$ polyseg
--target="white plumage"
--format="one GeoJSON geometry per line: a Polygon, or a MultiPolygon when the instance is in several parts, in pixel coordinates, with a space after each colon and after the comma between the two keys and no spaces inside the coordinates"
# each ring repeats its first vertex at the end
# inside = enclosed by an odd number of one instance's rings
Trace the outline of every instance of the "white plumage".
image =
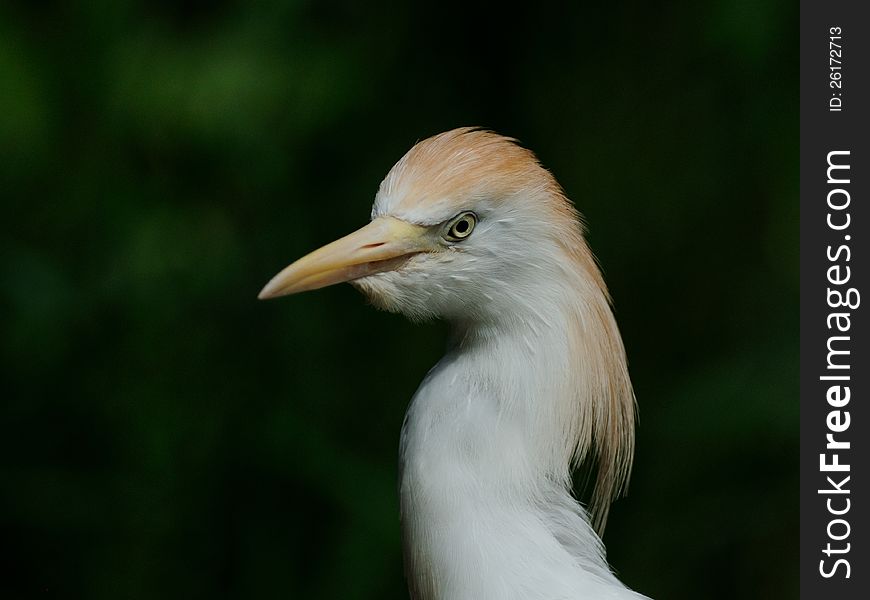
{"type": "Polygon", "coordinates": [[[644,598],[623,586],[608,567],[600,537],[610,503],[623,487],[630,472],[634,434],[634,401],[624,350],[601,275],[584,239],[578,215],[550,173],[512,139],[465,127],[419,142],[396,164],[379,187],[370,225],[291,264],[268,283],[259,297],[270,298],[350,280],[378,306],[416,319],[441,318],[451,323],[451,348],[420,385],[408,410],[402,432],[400,454],[400,487],[406,574],[414,600],[528,600],[644,598]],[[597,460],[597,478],[589,514],[571,495],[571,471],[585,459],[597,460]]]}

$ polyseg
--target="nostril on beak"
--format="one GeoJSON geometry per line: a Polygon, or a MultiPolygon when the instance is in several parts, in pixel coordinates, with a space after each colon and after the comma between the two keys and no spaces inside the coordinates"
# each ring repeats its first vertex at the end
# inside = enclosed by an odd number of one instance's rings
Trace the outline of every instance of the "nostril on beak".
{"type": "Polygon", "coordinates": [[[380,243],[375,243],[369,244],[362,246],[362,249],[371,249],[379,247],[385,245],[385,242],[378,242],[380,243]]]}

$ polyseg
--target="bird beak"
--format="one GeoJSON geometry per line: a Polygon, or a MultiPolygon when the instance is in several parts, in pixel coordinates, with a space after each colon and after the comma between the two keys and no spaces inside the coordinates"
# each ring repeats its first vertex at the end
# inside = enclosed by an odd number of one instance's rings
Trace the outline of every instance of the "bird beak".
{"type": "Polygon", "coordinates": [[[412,254],[435,250],[435,245],[429,228],[413,224],[390,217],[379,217],[360,229],[305,256],[288,266],[271,279],[258,295],[258,299],[268,299],[321,288],[338,283],[354,280],[376,273],[396,269],[412,254]]]}

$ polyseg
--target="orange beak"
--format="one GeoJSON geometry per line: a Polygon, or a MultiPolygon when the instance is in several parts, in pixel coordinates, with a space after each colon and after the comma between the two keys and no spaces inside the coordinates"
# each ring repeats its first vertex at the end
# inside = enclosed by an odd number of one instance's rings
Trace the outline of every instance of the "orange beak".
{"type": "Polygon", "coordinates": [[[301,258],[285,268],[269,281],[259,294],[258,299],[269,299],[315,289],[364,277],[372,274],[396,269],[412,255],[437,249],[435,234],[427,227],[411,224],[392,217],[379,217],[360,229],[301,258]]]}

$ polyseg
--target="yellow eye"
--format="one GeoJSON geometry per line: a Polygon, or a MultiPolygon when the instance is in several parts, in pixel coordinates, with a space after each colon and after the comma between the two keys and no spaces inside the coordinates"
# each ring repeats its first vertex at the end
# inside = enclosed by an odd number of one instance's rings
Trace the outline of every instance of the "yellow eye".
{"type": "Polygon", "coordinates": [[[472,232],[477,222],[477,216],[472,212],[466,212],[461,214],[452,221],[448,229],[446,237],[452,241],[459,241],[468,237],[472,232]]]}

